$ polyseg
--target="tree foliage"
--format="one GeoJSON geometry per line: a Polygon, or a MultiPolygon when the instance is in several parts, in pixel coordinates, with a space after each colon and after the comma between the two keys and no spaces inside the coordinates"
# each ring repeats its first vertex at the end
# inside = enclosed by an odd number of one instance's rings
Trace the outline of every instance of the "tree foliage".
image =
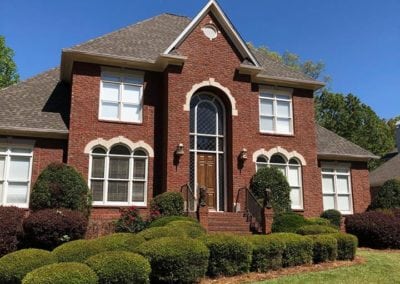
{"type": "Polygon", "coordinates": [[[19,74],[18,76],[16,65],[13,59],[14,55],[14,51],[6,45],[5,39],[4,36],[0,36],[0,89],[6,87],[15,83],[19,81],[19,74]]]}

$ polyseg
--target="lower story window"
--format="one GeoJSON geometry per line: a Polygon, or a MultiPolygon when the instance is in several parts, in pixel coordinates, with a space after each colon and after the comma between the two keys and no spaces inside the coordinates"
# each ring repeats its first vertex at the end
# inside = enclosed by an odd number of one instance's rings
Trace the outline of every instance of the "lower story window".
{"type": "Polygon", "coordinates": [[[32,158],[32,149],[19,148],[15,147],[0,147],[0,205],[9,206],[28,207],[29,201],[29,192],[31,176],[32,158]]]}
{"type": "Polygon", "coordinates": [[[345,165],[323,165],[322,170],[322,182],[323,200],[323,204],[324,210],[335,209],[339,211],[343,214],[351,214],[353,210],[352,207],[352,199],[351,180],[350,167],[345,165]]]}

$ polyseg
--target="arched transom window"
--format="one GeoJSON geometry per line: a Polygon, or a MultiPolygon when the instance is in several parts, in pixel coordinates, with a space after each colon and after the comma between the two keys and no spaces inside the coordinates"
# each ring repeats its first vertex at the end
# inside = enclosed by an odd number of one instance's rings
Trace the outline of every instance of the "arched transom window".
{"type": "Polygon", "coordinates": [[[291,188],[290,196],[292,209],[303,209],[302,179],[301,169],[301,165],[299,161],[295,158],[288,160],[284,155],[280,154],[273,154],[269,160],[266,156],[262,155],[258,156],[256,162],[256,170],[269,166],[278,168],[283,174],[286,177],[291,188]]]}
{"type": "Polygon", "coordinates": [[[91,151],[90,186],[92,193],[93,205],[130,205],[145,206],[147,202],[148,159],[147,153],[141,149],[137,149],[131,152],[125,145],[117,144],[108,151],[101,147],[96,147],[91,151]]]}

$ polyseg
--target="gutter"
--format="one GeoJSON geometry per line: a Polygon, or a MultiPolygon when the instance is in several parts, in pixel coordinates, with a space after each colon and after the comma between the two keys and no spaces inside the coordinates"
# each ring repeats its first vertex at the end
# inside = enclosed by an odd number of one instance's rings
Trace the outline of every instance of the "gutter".
{"type": "Polygon", "coordinates": [[[17,127],[1,127],[0,130],[0,135],[15,136],[31,137],[42,138],[63,139],[68,139],[69,130],[56,130],[40,128],[17,127]]]}
{"type": "Polygon", "coordinates": [[[343,154],[323,153],[317,153],[318,160],[319,159],[335,160],[348,161],[363,161],[367,162],[372,159],[380,159],[380,157],[375,155],[357,155],[343,154]]]}

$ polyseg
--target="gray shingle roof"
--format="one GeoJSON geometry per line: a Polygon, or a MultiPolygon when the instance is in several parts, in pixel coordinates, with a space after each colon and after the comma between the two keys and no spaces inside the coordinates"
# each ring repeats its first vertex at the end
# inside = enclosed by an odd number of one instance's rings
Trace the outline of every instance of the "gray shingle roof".
{"type": "Polygon", "coordinates": [[[0,129],[7,129],[24,130],[33,129],[40,130],[44,132],[68,132],[69,104],[69,87],[63,83],[59,83],[59,68],[54,68],[29,79],[0,90],[0,129]]]}
{"type": "Polygon", "coordinates": [[[400,154],[397,154],[392,158],[373,171],[369,174],[370,183],[372,187],[377,187],[382,186],[385,181],[392,179],[396,179],[394,178],[400,179],[400,154]]]}
{"type": "Polygon", "coordinates": [[[370,152],[355,144],[346,139],[323,127],[319,125],[316,126],[317,132],[317,147],[318,155],[324,157],[328,158],[347,159],[349,160],[354,159],[359,159],[366,160],[375,158],[379,158],[370,152]]]}

